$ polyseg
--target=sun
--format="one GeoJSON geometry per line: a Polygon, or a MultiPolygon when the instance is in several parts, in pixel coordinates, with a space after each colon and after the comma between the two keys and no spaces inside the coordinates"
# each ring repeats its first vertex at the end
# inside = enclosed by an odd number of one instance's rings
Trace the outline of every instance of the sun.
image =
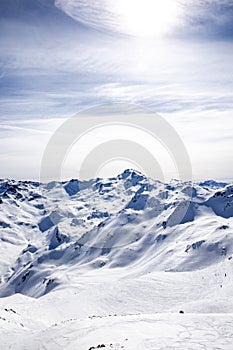
{"type": "Polygon", "coordinates": [[[179,6],[177,0],[119,0],[113,2],[114,10],[118,17],[119,22],[120,30],[128,34],[143,37],[147,36],[151,37],[156,36],[160,36],[172,30],[172,28],[177,20],[179,12],[179,6]]]}

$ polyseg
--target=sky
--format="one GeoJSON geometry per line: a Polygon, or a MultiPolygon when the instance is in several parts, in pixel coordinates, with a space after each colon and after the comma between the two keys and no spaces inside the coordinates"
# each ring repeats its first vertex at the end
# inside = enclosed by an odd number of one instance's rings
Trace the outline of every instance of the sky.
{"type": "MultiPolygon", "coordinates": [[[[233,117],[233,0],[94,0],[0,0],[0,9],[0,171],[0,178],[29,179],[40,179],[41,163],[49,141],[59,127],[76,114],[91,108],[94,115],[96,106],[109,105],[108,115],[111,116],[111,104],[137,105],[158,114],[170,124],[184,144],[192,165],[192,176],[194,180],[213,179],[232,179],[233,117]]],[[[99,145],[117,139],[137,142],[148,152],[152,152],[164,174],[162,180],[177,177],[177,172],[165,160],[166,156],[160,145],[146,141],[148,137],[135,131],[116,128],[101,130],[96,128],[69,148],[61,170],[62,178],[79,177],[81,161],[99,145]]],[[[131,166],[143,171],[143,166],[125,158],[119,153],[119,159],[110,159],[98,167],[96,175],[109,176],[131,166]]]]}

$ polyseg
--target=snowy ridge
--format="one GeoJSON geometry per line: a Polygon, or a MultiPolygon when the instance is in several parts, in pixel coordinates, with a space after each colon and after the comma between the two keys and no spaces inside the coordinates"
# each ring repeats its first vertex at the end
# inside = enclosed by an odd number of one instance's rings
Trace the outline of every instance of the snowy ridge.
{"type": "Polygon", "coordinates": [[[127,170],[117,177],[108,179],[97,179],[81,182],[76,179],[61,183],[53,182],[48,184],[26,181],[0,180],[0,266],[1,272],[0,295],[0,325],[3,330],[1,337],[4,348],[23,349],[96,349],[103,345],[107,349],[161,349],[164,343],[168,347],[186,349],[192,343],[192,349],[214,349],[216,344],[222,349],[231,349],[233,312],[232,284],[233,280],[233,185],[206,181],[202,183],[181,182],[174,180],[167,184],[147,178],[134,170],[127,170]],[[202,339],[196,334],[196,321],[202,325],[202,339]],[[171,330],[170,338],[161,331],[164,327],[171,330]],[[188,324],[189,329],[185,342],[182,337],[188,324]],[[223,330],[221,316],[227,326],[227,332],[223,330]],[[212,329],[212,321],[217,328],[212,329]],[[158,339],[153,338],[156,332],[158,339]]]}

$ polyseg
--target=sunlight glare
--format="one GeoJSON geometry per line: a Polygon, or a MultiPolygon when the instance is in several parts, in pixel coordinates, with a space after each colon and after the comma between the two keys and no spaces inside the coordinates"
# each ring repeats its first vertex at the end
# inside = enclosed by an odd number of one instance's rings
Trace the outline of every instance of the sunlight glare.
{"type": "Polygon", "coordinates": [[[159,36],[170,31],[175,23],[177,19],[179,11],[179,7],[176,0],[120,0],[114,3],[115,10],[119,16],[119,21],[121,26],[122,31],[132,35],[139,36],[159,36]]]}

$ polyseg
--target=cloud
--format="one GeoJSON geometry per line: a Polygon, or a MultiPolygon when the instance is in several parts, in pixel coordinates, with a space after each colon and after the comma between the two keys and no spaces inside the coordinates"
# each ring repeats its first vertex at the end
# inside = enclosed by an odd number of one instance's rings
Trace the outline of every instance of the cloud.
{"type": "MultiPolygon", "coordinates": [[[[198,112],[190,111],[163,113],[163,115],[180,136],[183,141],[191,159],[194,179],[200,179],[213,178],[218,179],[225,178],[232,179],[233,166],[231,160],[233,122],[231,111],[200,111],[198,112]]],[[[32,179],[39,180],[41,160],[47,144],[50,138],[56,130],[66,119],[54,119],[18,121],[9,121],[2,124],[0,130],[0,151],[1,177],[9,177],[19,179],[32,179]]],[[[101,130],[93,130],[98,133],[94,138],[91,133],[83,136],[84,138],[75,143],[67,155],[67,160],[64,164],[63,171],[64,176],[68,174],[70,178],[77,176],[77,169],[80,159],[77,155],[81,152],[81,154],[85,154],[96,147],[99,141],[103,142],[111,139],[110,131],[106,135],[101,133],[101,130]]],[[[136,133],[131,135],[130,139],[137,135],[135,141],[139,140],[146,149],[149,141],[144,134],[140,135],[140,129],[136,133]]],[[[164,170],[164,163],[161,159],[161,155],[157,159],[164,170]]],[[[117,128],[112,129],[113,135],[117,134],[117,128]]],[[[127,134],[122,134],[122,130],[120,136],[127,139],[127,134]]],[[[108,113],[110,116],[111,112],[109,109],[108,113]]]]}
{"type": "Polygon", "coordinates": [[[233,126],[232,111],[207,110],[207,111],[192,112],[192,111],[182,113],[182,112],[172,114],[172,119],[170,114],[164,115],[178,133],[186,146],[192,163],[193,173],[193,179],[205,179],[209,178],[233,180],[232,176],[233,166],[231,159],[231,152],[229,151],[233,146],[232,134],[233,130],[233,126]]]}
{"type": "Polygon", "coordinates": [[[33,179],[38,180],[40,173],[40,165],[44,150],[52,134],[61,123],[64,120],[52,118],[54,119],[48,119],[40,120],[42,119],[33,120],[35,119],[25,120],[13,120],[1,122],[0,129],[0,148],[1,176],[2,178],[25,179],[33,179]]]}
{"type": "MultiPolygon", "coordinates": [[[[233,38],[233,4],[231,0],[199,0],[197,1],[191,0],[187,1],[183,1],[182,5],[184,9],[184,20],[182,29],[187,37],[193,34],[201,38],[223,39],[225,40],[233,38]]],[[[181,31],[178,32],[182,35],[181,31]]]]}
{"type": "Polygon", "coordinates": [[[141,33],[146,23],[143,18],[143,11],[150,5],[155,18],[159,6],[167,11],[161,11],[164,18],[169,12],[172,5],[176,4],[178,10],[174,12],[173,17],[172,34],[169,31],[169,36],[180,37],[186,37],[192,35],[202,38],[232,38],[233,34],[233,5],[231,0],[173,0],[171,3],[167,1],[167,6],[164,5],[165,1],[161,1],[161,5],[157,5],[154,9],[151,5],[152,1],[148,0],[144,1],[140,0],[133,1],[129,0],[124,0],[124,7],[121,0],[98,0],[94,1],[86,0],[55,0],[55,6],[61,10],[73,19],[86,26],[110,35],[112,33],[125,34],[127,35],[132,34],[128,26],[124,25],[125,15],[123,10],[134,12],[137,10],[136,4],[141,7],[141,13],[137,17],[137,24],[141,33]],[[127,1],[127,7],[125,4],[127,1]]]}

